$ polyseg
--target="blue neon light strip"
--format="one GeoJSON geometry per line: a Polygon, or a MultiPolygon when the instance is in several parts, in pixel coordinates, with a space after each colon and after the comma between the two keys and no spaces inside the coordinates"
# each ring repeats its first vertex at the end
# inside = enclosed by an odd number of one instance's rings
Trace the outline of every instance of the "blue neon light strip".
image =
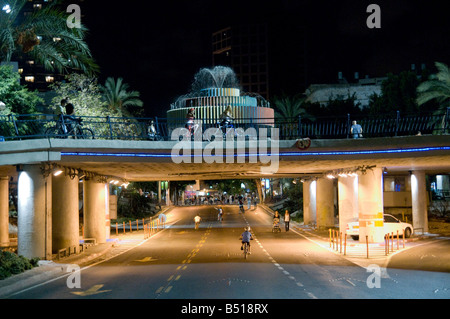
{"type": "MultiPolygon", "coordinates": [[[[292,152],[270,153],[244,154],[236,154],[233,156],[250,156],[248,155],[257,156],[319,156],[342,155],[353,155],[376,154],[408,153],[415,152],[445,151],[450,150],[450,146],[444,146],[442,147],[430,147],[418,148],[398,149],[376,150],[348,151],[337,151],[315,152],[292,152]]],[[[83,156],[88,157],[92,156],[105,157],[134,157],[167,158],[172,157],[172,154],[129,153],[112,153],[90,152],[61,152],[61,156],[83,156]]],[[[217,156],[215,155],[206,155],[200,154],[196,155],[194,150],[191,155],[176,155],[179,156],[189,156],[193,157],[200,156],[217,156]]],[[[227,154],[223,154],[223,156],[228,156],[227,154]]]]}

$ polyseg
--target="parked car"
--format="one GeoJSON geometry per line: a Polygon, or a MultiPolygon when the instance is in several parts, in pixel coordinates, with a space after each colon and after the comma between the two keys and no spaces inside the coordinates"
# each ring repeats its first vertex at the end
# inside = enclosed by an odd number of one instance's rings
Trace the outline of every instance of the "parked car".
{"type": "MultiPolygon", "coordinates": [[[[393,233],[396,237],[398,229],[399,236],[403,236],[404,231],[405,238],[409,238],[413,233],[413,227],[411,224],[407,223],[401,221],[395,217],[389,214],[384,214],[384,232],[389,234],[393,233]]],[[[356,220],[347,224],[346,233],[356,240],[359,239],[359,221],[356,220]]]]}

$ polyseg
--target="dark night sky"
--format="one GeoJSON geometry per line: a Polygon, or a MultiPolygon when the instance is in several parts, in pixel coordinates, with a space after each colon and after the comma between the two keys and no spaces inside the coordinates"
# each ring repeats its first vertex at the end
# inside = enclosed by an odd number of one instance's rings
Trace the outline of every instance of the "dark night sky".
{"type": "Polygon", "coordinates": [[[338,71],[343,71],[346,78],[351,78],[356,70],[363,78],[366,74],[372,77],[385,75],[389,72],[398,72],[409,69],[413,62],[419,67],[422,62],[434,70],[433,61],[450,62],[449,21],[445,2],[400,0],[380,1],[376,0],[332,1],[290,0],[278,1],[234,1],[197,0],[185,1],[119,1],[87,0],[81,4],[83,23],[91,30],[87,41],[101,70],[100,79],[101,84],[108,76],[121,77],[135,90],[140,91],[148,115],[164,116],[171,102],[178,96],[188,92],[195,73],[202,67],[211,67],[212,62],[211,47],[211,33],[229,25],[257,22],[266,22],[278,45],[270,47],[271,68],[277,70],[271,78],[271,96],[285,92],[290,94],[301,93],[297,70],[298,59],[297,53],[305,42],[306,48],[307,84],[336,82],[338,71]],[[371,2],[381,6],[381,29],[369,29],[366,25],[366,8],[371,2]],[[297,33],[304,28],[306,32],[306,39],[297,33]]]}

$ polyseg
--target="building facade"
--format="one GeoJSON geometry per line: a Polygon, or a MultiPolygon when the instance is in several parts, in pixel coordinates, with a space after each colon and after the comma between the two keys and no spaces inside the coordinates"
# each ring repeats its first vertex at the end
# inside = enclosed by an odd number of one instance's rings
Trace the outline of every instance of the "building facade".
{"type": "Polygon", "coordinates": [[[267,100],[269,97],[269,68],[268,45],[268,28],[267,24],[253,24],[251,25],[240,25],[227,27],[217,31],[212,34],[212,62],[213,66],[223,65],[231,67],[235,72],[241,84],[243,91],[258,93],[267,100]]]}

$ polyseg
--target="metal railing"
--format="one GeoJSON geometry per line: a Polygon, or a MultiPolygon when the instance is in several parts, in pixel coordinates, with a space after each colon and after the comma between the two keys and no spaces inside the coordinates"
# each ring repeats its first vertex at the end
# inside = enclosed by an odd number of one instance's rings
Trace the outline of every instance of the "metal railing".
{"type": "MultiPolygon", "coordinates": [[[[338,117],[323,117],[312,119],[301,118],[281,119],[276,118],[252,119],[234,119],[234,128],[241,128],[245,130],[249,128],[255,128],[257,133],[259,128],[279,128],[279,139],[295,139],[308,137],[312,139],[334,139],[351,138],[350,129],[354,119],[363,127],[363,138],[402,136],[424,134],[448,134],[450,130],[450,107],[441,113],[402,116],[399,112],[392,115],[382,115],[375,117],[365,116],[353,117],[349,114],[338,117]]],[[[61,121],[58,116],[50,114],[36,114],[14,115],[0,115],[0,140],[17,140],[39,138],[82,138],[134,140],[151,140],[156,139],[149,132],[151,120],[160,140],[170,140],[173,129],[184,126],[186,119],[161,118],[137,118],[80,116],[84,132],[80,131],[76,134],[68,134],[59,129],[61,121]],[[89,131],[93,134],[84,134],[89,131]]],[[[199,119],[204,133],[209,127],[218,127],[218,123],[212,123],[207,119],[199,119]]]]}

